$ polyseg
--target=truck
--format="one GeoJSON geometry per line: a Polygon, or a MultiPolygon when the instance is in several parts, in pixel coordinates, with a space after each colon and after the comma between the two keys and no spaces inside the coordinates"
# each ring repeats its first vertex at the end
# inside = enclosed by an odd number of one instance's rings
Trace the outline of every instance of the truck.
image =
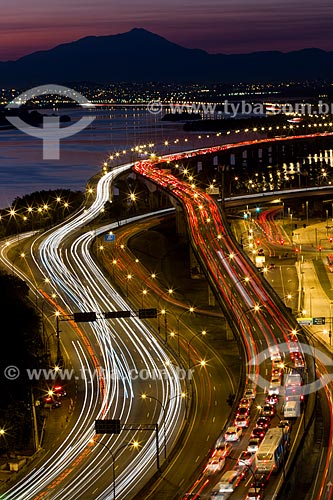
{"type": "Polygon", "coordinates": [[[292,401],[286,401],[283,412],[284,412],[284,417],[285,419],[296,418],[301,415],[300,414],[300,402],[295,400],[290,400],[292,401]]]}

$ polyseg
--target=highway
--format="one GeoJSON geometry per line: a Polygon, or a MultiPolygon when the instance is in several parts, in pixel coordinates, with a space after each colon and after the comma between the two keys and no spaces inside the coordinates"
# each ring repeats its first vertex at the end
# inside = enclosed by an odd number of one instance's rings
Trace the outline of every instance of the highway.
{"type": "MultiPolygon", "coordinates": [[[[90,231],[82,231],[99,213],[109,196],[111,182],[116,176],[133,166],[128,163],[103,176],[99,182],[95,202],[58,227],[36,238],[31,246],[30,264],[35,279],[27,278],[32,288],[44,277],[48,278],[57,296],[56,302],[48,301],[63,317],[76,311],[97,311],[98,321],[78,327],[71,322],[63,323],[61,340],[76,372],[85,375],[77,384],[82,384],[84,397],[76,421],[72,423],[67,437],[56,450],[51,450],[36,469],[6,492],[5,500],[37,498],[85,499],[87,494],[96,499],[106,498],[111,493],[110,474],[111,457],[108,450],[88,442],[94,437],[93,422],[97,417],[120,418],[124,422],[136,422],[143,414],[134,403],[135,396],[147,391],[147,382],[133,381],[127,376],[129,371],[143,368],[151,372],[162,368],[167,375],[165,380],[158,380],[149,386],[149,392],[169,407],[165,421],[169,445],[175,440],[181,431],[185,408],[179,396],[184,388],[177,377],[174,358],[170,364],[170,355],[155,339],[141,321],[134,317],[109,321],[103,318],[103,312],[129,308],[127,302],[118,296],[113,288],[98,269],[90,254],[89,247],[96,234],[90,231]]],[[[258,352],[276,346],[283,349],[288,340],[288,335],[297,325],[281,306],[277,306],[250,262],[239,252],[239,248],[229,237],[227,225],[211,198],[170,174],[168,170],[158,169],[153,161],[141,161],[134,164],[134,170],[164,188],[183,204],[190,228],[192,244],[212,286],[215,290],[234,330],[240,332],[247,361],[246,378],[256,384],[268,370],[266,362],[259,368],[257,358],[258,352]]],[[[138,485],[134,478],[140,476],[144,483],[156,468],[154,435],[145,433],[139,452],[125,453],[126,447],[119,457],[117,480],[117,498],[135,497],[138,485]]],[[[102,442],[114,449],[119,449],[133,439],[133,433],[126,431],[119,436],[102,442]]],[[[168,156],[162,159],[171,162],[203,153],[202,149],[168,156]]],[[[163,423],[162,405],[156,404],[153,413],[148,412],[147,417],[152,422],[163,423]]],[[[1,245],[1,259],[12,269],[7,257],[8,245],[1,245]]],[[[215,152],[235,145],[208,148],[207,153],[215,152]]],[[[261,141],[248,141],[240,144],[258,143],[261,141]]],[[[163,432],[159,442],[163,448],[163,432]]],[[[269,359],[269,349],[264,356],[269,359]]],[[[100,232],[111,229],[103,227],[100,232]]]]}
{"type": "MultiPolygon", "coordinates": [[[[108,198],[112,179],[129,168],[130,164],[113,170],[109,175],[103,176],[98,186],[96,199],[92,205],[62,225],[41,236],[37,236],[31,246],[32,269],[39,268],[40,276],[34,272],[34,280],[26,276],[31,288],[35,287],[40,277],[48,277],[51,289],[57,293],[57,301],[48,300],[63,317],[77,311],[97,311],[98,321],[77,326],[71,321],[61,323],[61,336],[62,348],[69,356],[75,375],[76,382],[81,388],[81,397],[77,399],[78,407],[66,437],[56,449],[50,450],[27,476],[6,492],[5,499],[54,498],[69,499],[104,498],[113,491],[110,476],[111,457],[106,448],[89,442],[94,438],[94,420],[98,418],[120,418],[123,424],[158,423],[161,430],[164,416],[161,405],[152,403],[145,416],[138,402],[140,394],[147,392],[159,399],[164,405],[168,402],[165,418],[165,433],[160,432],[160,450],[164,450],[164,435],[170,444],[174,442],[181,430],[184,418],[185,406],[180,394],[184,389],[184,381],[179,380],[173,358],[155,339],[143,322],[136,318],[104,320],[102,311],[128,310],[128,304],[114,290],[97,268],[89,253],[89,246],[95,234],[90,231],[82,233],[81,228],[96,217],[108,198]],[[162,371],[165,378],[154,379],[153,374],[162,371]],[[145,380],[136,375],[145,369],[145,380]]],[[[117,498],[135,496],[136,489],[142,486],[133,478],[139,475],[144,483],[156,471],[155,436],[153,432],[143,432],[123,431],[120,435],[103,439],[103,443],[115,451],[136,438],[141,444],[138,452],[123,449],[117,458],[117,498]]],[[[9,245],[1,246],[1,262],[6,262],[9,245]]],[[[51,294],[43,291],[44,297],[51,294]]]]}
{"type": "MultiPolygon", "coordinates": [[[[275,297],[271,299],[266,287],[251,263],[243,255],[236,244],[229,237],[227,225],[211,198],[202,191],[170,174],[169,168],[165,169],[163,163],[142,162],[134,166],[134,170],[165,189],[182,204],[187,220],[192,246],[203,267],[207,271],[207,276],[221,300],[221,305],[228,317],[235,330],[241,333],[246,353],[247,363],[247,378],[255,383],[259,380],[261,389],[263,389],[264,377],[269,372],[269,368],[259,368],[257,354],[261,351],[260,358],[269,360],[271,352],[277,349],[288,354],[288,337],[298,326],[295,320],[275,297]]],[[[169,155],[167,159],[167,167],[174,162],[179,161],[182,155],[169,155]]],[[[200,491],[200,495],[208,491],[204,487],[200,491]]],[[[269,383],[266,377],[266,388],[269,383]]]]}

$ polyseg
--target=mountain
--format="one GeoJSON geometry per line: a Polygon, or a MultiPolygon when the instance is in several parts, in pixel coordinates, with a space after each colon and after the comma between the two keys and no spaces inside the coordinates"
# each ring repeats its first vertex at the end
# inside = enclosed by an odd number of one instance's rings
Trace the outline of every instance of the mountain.
{"type": "Polygon", "coordinates": [[[50,83],[77,82],[81,81],[102,83],[117,82],[143,82],[147,81],[164,82],[252,82],[295,81],[333,79],[333,52],[328,52],[318,49],[307,49],[285,53],[276,51],[258,52],[246,54],[210,54],[202,50],[184,48],[144,29],[135,28],[129,32],[107,36],[90,36],[43,51],[39,51],[23,57],[15,61],[0,62],[0,83],[2,87],[14,86],[19,87],[50,83]]]}

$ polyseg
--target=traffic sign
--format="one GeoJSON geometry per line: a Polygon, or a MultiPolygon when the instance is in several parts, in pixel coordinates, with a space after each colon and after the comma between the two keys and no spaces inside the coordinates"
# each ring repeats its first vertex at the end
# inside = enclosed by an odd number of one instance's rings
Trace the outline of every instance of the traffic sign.
{"type": "Polygon", "coordinates": [[[313,320],[313,325],[325,325],[325,317],[314,317],[313,320]]]}
{"type": "Polygon", "coordinates": [[[112,311],[104,312],[103,314],[105,319],[119,318],[130,317],[131,315],[131,311],[129,310],[122,310],[118,311],[112,311]]]}
{"type": "Polygon", "coordinates": [[[121,430],[121,424],[119,419],[103,419],[105,420],[98,419],[100,420],[95,420],[95,433],[98,434],[119,434],[121,430]]]}
{"type": "Polygon", "coordinates": [[[114,242],[115,240],[115,234],[105,234],[104,237],[104,241],[107,242],[114,242]]]}
{"type": "Polygon", "coordinates": [[[96,316],[96,312],[76,312],[78,313],[74,313],[74,322],[91,322],[96,321],[97,317],[96,316]]]}
{"type": "Polygon", "coordinates": [[[300,317],[295,319],[297,320],[297,321],[299,325],[306,325],[308,326],[313,324],[313,318],[306,318],[300,317]]]}
{"type": "Polygon", "coordinates": [[[150,308],[146,309],[142,308],[140,310],[139,308],[138,314],[140,319],[147,318],[156,318],[157,316],[157,309],[155,308],[150,308]]]}

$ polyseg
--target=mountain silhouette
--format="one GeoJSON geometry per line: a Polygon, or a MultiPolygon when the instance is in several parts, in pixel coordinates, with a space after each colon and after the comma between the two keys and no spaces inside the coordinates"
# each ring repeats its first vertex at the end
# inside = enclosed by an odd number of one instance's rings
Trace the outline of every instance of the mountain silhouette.
{"type": "Polygon", "coordinates": [[[136,28],[126,33],[107,36],[88,36],[73,42],[59,45],[49,50],[34,52],[15,61],[0,62],[0,83],[2,87],[14,86],[19,87],[49,83],[78,82],[92,82],[104,84],[111,82],[190,82],[223,82],[227,83],[244,82],[264,82],[322,80],[333,78],[333,52],[312,48],[284,53],[277,51],[268,51],[245,54],[210,54],[203,50],[185,48],[145,29],[136,28]]]}

